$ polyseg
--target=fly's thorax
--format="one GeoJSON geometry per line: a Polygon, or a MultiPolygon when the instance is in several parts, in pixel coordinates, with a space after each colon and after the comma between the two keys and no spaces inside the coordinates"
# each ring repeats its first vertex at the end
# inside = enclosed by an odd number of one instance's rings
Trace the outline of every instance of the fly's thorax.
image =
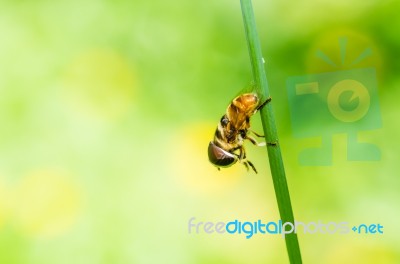
{"type": "Polygon", "coordinates": [[[239,96],[234,99],[230,105],[236,112],[240,112],[250,114],[254,113],[254,112],[257,108],[260,102],[258,97],[257,94],[253,93],[247,93],[239,96]],[[237,110],[235,109],[233,108],[237,108],[237,110]]]}
{"type": "Polygon", "coordinates": [[[235,98],[228,107],[225,115],[229,121],[229,123],[233,128],[235,130],[240,131],[238,130],[248,129],[250,126],[250,117],[255,114],[259,105],[259,100],[258,96],[254,93],[246,93],[248,94],[243,94],[235,98]]]}

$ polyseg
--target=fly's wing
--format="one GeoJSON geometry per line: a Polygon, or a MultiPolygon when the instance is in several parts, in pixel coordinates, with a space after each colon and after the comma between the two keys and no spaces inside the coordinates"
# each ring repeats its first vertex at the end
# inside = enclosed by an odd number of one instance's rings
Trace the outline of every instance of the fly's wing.
{"type": "MultiPolygon", "coordinates": [[[[251,83],[240,90],[235,96],[235,98],[243,94],[250,93],[256,93],[258,97],[259,95],[257,91],[259,89],[256,89],[256,85],[252,82],[251,83]]],[[[234,99],[233,97],[232,99],[234,99]]]]}
{"type": "Polygon", "coordinates": [[[254,82],[251,82],[251,83],[239,91],[232,100],[240,95],[248,93],[255,93],[260,100],[260,103],[265,101],[268,98],[264,98],[260,90],[254,82]]]}

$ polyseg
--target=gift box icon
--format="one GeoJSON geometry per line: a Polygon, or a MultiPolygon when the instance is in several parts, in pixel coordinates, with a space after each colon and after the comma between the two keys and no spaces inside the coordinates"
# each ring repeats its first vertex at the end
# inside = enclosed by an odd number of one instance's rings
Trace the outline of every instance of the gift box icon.
{"type": "Polygon", "coordinates": [[[357,138],[357,133],[361,131],[378,129],[382,126],[379,105],[377,89],[376,73],[374,68],[359,68],[354,69],[291,77],[287,81],[287,88],[292,129],[294,136],[298,138],[320,137],[322,143],[320,147],[303,149],[299,155],[299,164],[304,165],[332,165],[332,135],[342,133],[347,133],[347,161],[363,161],[380,160],[380,149],[372,143],[360,143],[357,138]]]}

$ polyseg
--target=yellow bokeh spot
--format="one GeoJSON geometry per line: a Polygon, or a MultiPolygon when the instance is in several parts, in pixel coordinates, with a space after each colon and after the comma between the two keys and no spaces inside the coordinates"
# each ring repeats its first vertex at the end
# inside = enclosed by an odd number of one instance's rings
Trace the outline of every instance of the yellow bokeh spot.
{"type": "Polygon", "coordinates": [[[50,237],[63,233],[69,229],[76,220],[79,211],[81,199],[77,186],[72,181],[56,172],[50,171],[39,171],[31,174],[24,178],[15,189],[13,195],[13,221],[17,228],[30,235],[36,235],[50,237]]]}
{"type": "Polygon", "coordinates": [[[228,168],[223,168],[219,171],[209,161],[207,151],[209,142],[212,140],[217,124],[200,123],[198,124],[193,124],[183,128],[175,135],[171,141],[169,163],[172,168],[175,178],[179,185],[190,191],[195,191],[203,193],[212,192],[217,192],[229,189],[238,184],[242,175],[246,174],[246,170],[243,165],[237,163],[228,168]]]}
{"type": "Polygon", "coordinates": [[[68,67],[66,71],[64,84],[67,98],[75,110],[97,115],[108,118],[113,118],[118,117],[125,113],[131,105],[134,94],[135,80],[133,70],[125,59],[117,53],[110,50],[91,50],[76,57],[68,67]]]}

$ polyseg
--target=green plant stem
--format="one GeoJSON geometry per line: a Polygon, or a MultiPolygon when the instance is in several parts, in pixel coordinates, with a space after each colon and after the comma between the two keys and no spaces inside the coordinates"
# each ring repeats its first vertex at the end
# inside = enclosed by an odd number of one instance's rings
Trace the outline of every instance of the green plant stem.
{"type": "MultiPolygon", "coordinates": [[[[278,137],[272,103],[268,103],[260,112],[265,137],[267,142],[278,143],[274,145],[267,144],[267,148],[271,172],[277,201],[281,219],[283,223],[287,222],[294,223],[294,218],[285,173],[278,137]]],[[[261,50],[260,42],[258,37],[254,15],[251,0],[241,0],[241,6],[245,30],[250,57],[256,92],[263,97],[260,99],[264,100],[270,96],[264,66],[264,62],[261,50]]],[[[294,232],[285,236],[286,246],[290,262],[294,264],[302,263],[300,250],[297,236],[294,232]]]]}

